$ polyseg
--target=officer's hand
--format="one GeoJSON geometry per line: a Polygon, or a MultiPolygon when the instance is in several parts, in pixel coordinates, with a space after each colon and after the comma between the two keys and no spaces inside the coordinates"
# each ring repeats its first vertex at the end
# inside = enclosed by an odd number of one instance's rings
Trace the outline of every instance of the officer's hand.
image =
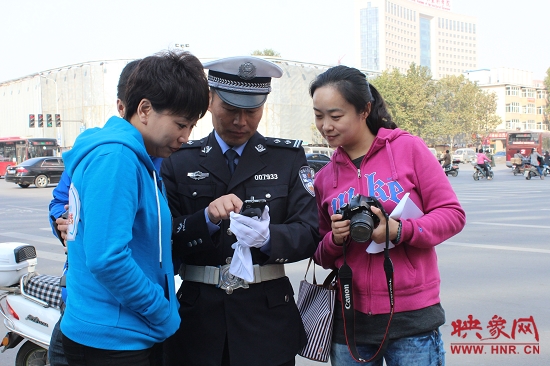
{"type": "Polygon", "coordinates": [[[207,213],[209,220],[213,223],[217,223],[223,219],[228,219],[231,212],[239,212],[242,206],[242,200],[233,194],[231,194],[222,196],[211,202],[207,208],[207,213]]]}
{"type": "Polygon", "coordinates": [[[259,248],[266,244],[270,237],[269,224],[270,224],[269,207],[266,206],[260,218],[256,217],[250,217],[235,213],[234,212],[230,213],[230,230],[236,237],[240,245],[259,248]]]}
{"type": "Polygon", "coordinates": [[[347,239],[350,234],[350,220],[342,220],[342,214],[335,214],[331,216],[332,225],[331,223],[333,242],[338,245],[342,245],[347,239]]]}

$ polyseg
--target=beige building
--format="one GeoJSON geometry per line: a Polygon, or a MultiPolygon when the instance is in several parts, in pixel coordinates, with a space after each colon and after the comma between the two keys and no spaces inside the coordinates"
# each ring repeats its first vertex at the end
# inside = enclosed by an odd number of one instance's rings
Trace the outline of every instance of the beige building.
{"type": "Polygon", "coordinates": [[[501,117],[502,123],[496,127],[496,132],[489,134],[491,144],[494,144],[497,150],[503,149],[506,134],[503,132],[510,131],[550,131],[548,117],[545,113],[548,92],[542,80],[534,80],[532,72],[522,70],[500,67],[502,68],[486,69],[470,71],[464,74],[469,80],[477,83],[481,89],[494,93],[497,97],[497,107],[496,114],[501,117]]]}
{"type": "MultiPolygon", "coordinates": [[[[87,62],[44,71],[17,79],[0,83],[0,137],[15,136],[56,138],[62,149],[70,148],[79,134],[89,128],[102,127],[109,117],[117,115],[116,104],[116,90],[118,79],[123,68],[130,60],[104,60],[87,62]],[[49,126],[46,121],[47,116],[59,115],[60,121],[49,126]],[[31,115],[36,117],[36,123],[30,124],[31,115]],[[38,118],[42,114],[44,121],[40,123],[38,118]]],[[[280,66],[283,71],[283,77],[272,80],[272,91],[265,103],[263,117],[257,130],[265,136],[269,136],[303,140],[303,144],[324,144],[324,140],[315,127],[312,101],[309,95],[309,85],[315,77],[331,66],[268,57],[264,57],[280,66]]],[[[189,139],[199,139],[209,134],[213,129],[210,112],[195,127],[189,139]]]]}
{"type": "Polygon", "coordinates": [[[450,0],[355,0],[355,28],[357,55],[356,63],[363,69],[378,71],[395,68],[405,73],[411,63],[431,68],[432,76],[437,79],[449,75],[459,75],[468,70],[478,69],[477,46],[477,18],[450,12],[450,0]]]}

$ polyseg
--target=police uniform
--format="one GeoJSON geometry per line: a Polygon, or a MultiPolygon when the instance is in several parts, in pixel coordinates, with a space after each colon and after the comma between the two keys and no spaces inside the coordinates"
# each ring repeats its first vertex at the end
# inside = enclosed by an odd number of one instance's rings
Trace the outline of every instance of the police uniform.
{"type": "Polygon", "coordinates": [[[165,342],[165,351],[170,365],[220,366],[222,359],[229,359],[230,366],[281,365],[293,360],[298,351],[305,345],[306,337],[298,310],[295,304],[291,285],[284,273],[284,263],[300,261],[313,255],[319,242],[317,209],[314,197],[312,174],[299,141],[264,137],[257,132],[248,140],[232,176],[214,131],[209,136],[186,144],[163,163],[162,174],[174,219],[173,248],[175,262],[181,261],[180,274],[183,282],[178,293],[180,305],[181,326],[177,333],[165,342]],[[270,231],[269,249],[250,248],[256,278],[252,284],[228,275],[227,268],[234,251],[231,246],[237,239],[230,230],[230,220],[222,220],[217,231],[211,236],[205,215],[205,209],[215,199],[233,193],[242,200],[264,199],[269,207],[270,231]]]}

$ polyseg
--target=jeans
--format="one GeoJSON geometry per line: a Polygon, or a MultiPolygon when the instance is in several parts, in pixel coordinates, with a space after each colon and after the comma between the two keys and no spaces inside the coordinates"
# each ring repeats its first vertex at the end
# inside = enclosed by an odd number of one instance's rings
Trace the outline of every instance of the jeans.
{"type": "Polygon", "coordinates": [[[74,366],[150,366],[151,362],[150,358],[151,354],[151,348],[142,350],[132,351],[104,350],[86,346],[73,341],[67,337],[63,335],[63,346],[69,365],[74,366]]]}
{"type": "MultiPolygon", "coordinates": [[[[402,338],[390,341],[383,357],[376,361],[367,363],[356,362],[351,355],[346,344],[332,343],[330,358],[332,366],[364,365],[369,366],[382,366],[384,358],[387,366],[445,366],[445,353],[439,329],[410,337],[402,338]]],[[[368,359],[374,355],[379,347],[379,345],[358,345],[357,349],[359,353],[363,358],[368,359]]]]}
{"type": "Polygon", "coordinates": [[[62,335],[60,327],[61,318],[55,325],[52,331],[52,334],[48,351],[48,358],[50,366],[67,366],[69,365],[64,353],[62,339],[62,335]]]}

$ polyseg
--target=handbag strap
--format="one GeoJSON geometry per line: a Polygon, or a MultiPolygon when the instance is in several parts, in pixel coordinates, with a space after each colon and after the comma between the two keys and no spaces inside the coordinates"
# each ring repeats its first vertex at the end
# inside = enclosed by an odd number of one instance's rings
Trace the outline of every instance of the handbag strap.
{"type": "MultiPolygon", "coordinates": [[[[328,289],[335,281],[336,278],[338,274],[338,269],[334,269],[327,276],[324,281],[322,285],[323,287],[328,289]]],[[[313,284],[317,286],[317,283],[315,273],[315,262],[314,262],[312,257],[310,257],[307,268],[306,267],[306,272],[304,276],[304,280],[306,280],[307,274],[309,270],[311,264],[313,263],[313,284]]]]}
{"type": "Polygon", "coordinates": [[[390,312],[387,326],[381,343],[377,351],[371,358],[367,360],[360,356],[356,346],[355,333],[355,313],[353,304],[352,269],[347,263],[346,258],[346,248],[351,241],[350,237],[343,245],[343,254],[344,262],[338,272],[338,276],[340,279],[340,288],[345,337],[350,353],[355,361],[365,363],[380,359],[384,354],[388,344],[389,338],[389,329],[394,312],[393,269],[393,264],[389,255],[389,226],[388,224],[389,218],[384,209],[380,207],[386,219],[386,240],[384,252],[384,271],[386,276],[390,305],[390,312]]]}

